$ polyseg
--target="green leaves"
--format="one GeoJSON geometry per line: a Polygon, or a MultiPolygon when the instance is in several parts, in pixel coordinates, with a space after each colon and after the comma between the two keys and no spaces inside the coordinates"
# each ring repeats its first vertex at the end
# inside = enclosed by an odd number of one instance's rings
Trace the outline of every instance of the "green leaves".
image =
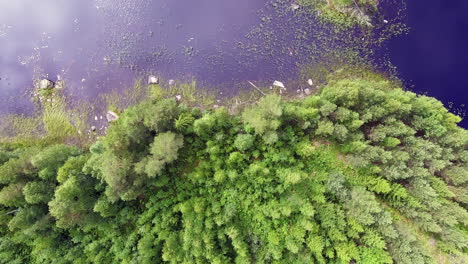
{"type": "Polygon", "coordinates": [[[348,79],[331,81],[318,95],[288,102],[276,95],[268,95],[239,115],[232,117],[226,107],[203,112],[180,105],[174,100],[158,98],[127,109],[109,129],[107,135],[91,146],[88,152],[66,145],[0,148],[0,256],[14,263],[30,256],[32,262],[45,263],[56,261],[86,263],[301,263],[426,263],[441,256],[440,249],[461,257],[468,247],[466,232],[468,195],[467,188],[468,134],[455,126],[456,120],[436,101],[397,89],[390,83],[379,80],[348,79]],[[27,250],[18,253],[14,248],[27,250]]]}
{"type": "Polygon", "coordinates": [[[0,204],[9,207],[17,207],[21,206],[24,202],[24,197],[22,192],[25,185],[25,183],[16,183],[5,186],[0,190],[0,204]]]}
{"type": "Polygon", "coordinates": [[[57,219],[57,227],[64,228],[69,228],[79,224],[84,224],[88,221],[92,220],[92,209],[95,201],[93,187],[93,182],[83,177],[70,177],[56,189],[54,199],[49,204],[50,214],[57,219]]]}
{"type": "Polygon", "coordinates": [[[150,149],[151,155],[138,164],[136,168],[137,172],[145,172],[150,178],[158,176],[163,170],[165,165],[170,163],[176,160],[178,155],[178,151],[183,145],[183,137],[174,133],[169,132],[159,134],[155,137],[150,149]]]}
{"type": "Polygon", "coordinates": [[[39,177],[45,180],[49,180],[54,179],[57,171],[69,157],[74,156],[81,154],[81,150],[76,147],[74,147],[63,145],[55,145],[45,149],[31,159],[31,164],[39,170],[39,177]]]}
{"type": "Polygon", "coordinates": [[[176,130],[180,132],[182,132],[187,129],[190,125],[192,125],[195,119],[191,114],[187,113],[183,113],[175,120],[175,124],[174,125],[176,130]]]}
{"type": "Polygon", "coordinates": [[[281,124],[280,118],[283,112],[283,109],[280,96],[273,94],[264,97],[259,101],[257,106],[245,110],[242,116],[245,124],[253,128],[256,134],[262,136],[267,144],[272,144],[278,140],[276,131],[281,124]]]}
{"type": "Polygon", "coordinates": [[[33,182],[29,182],[24,186],[23,191],[23,192],[25,199],[29,204],[46,203],[52,199],[54,191],[54,184],[50,182],[42,181],[35,181],[33,182]]]}
{"type": "Polygon", "coordinates": [[[234,141],[234,146],[241,151],[245,151],[252,147],[255,139],[255,137],[249,134],[239,134],[236,138],[235,143],[234,141]]]}

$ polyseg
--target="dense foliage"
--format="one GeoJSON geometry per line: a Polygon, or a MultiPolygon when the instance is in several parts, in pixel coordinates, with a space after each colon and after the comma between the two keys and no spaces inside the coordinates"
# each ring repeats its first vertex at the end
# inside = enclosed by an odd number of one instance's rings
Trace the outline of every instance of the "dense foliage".
{"type": "Polygon", "coordinates": [[[38,145],[7,143],[0,145],[0,263],[324,263],[464,263],[468,247],[468,132],[456,125],[460,118],[448,112],[438,100],[401,90],[383,79],[347,79],[331,81],[318,95],[286,101],[276,94],[267,95],[256,104],[233,116],[226,108],[202,111],[156,93],[153,98],[128,109],[88,151],[64,144],[38,145]]]}

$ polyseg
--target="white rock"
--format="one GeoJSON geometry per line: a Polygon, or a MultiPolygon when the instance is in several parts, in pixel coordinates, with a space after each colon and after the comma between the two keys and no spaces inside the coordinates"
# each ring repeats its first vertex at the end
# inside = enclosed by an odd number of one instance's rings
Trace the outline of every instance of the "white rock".
{"type": "Polygon", "coordinates": [[[307,83],[311,86],[313,86],[313,80],[312,79],[308,79],[307,83]]]}
{"type": "Polygon", "coordinates": [[[300,6],[298,4],[295,3],[291,4],[292,11],[293,9],[294,11],[300,8],[300,6]]]}
{"type": "Polygon", "coordinates": [[[282,82],[278,81],[275,80],[273,84],[273,85],[281,88],[285,88],[284,84],[282,82]]]}
{"type": "Polygon", "coordinates": [[[53,82],[47,79],[43,79],[39,81],[39,89],[48,89],[52,88],[54,84],[53,83],[53,82]]]}
{"type": "Polygon", "coordinates": [[[159,78],[155,77],[157,76],[151,75],[148,77],[148,84],[159,84],[159,78]]]}
{"type": "Polygon", "coordinates": [[[383,21],[386,25],[389,21],[384,19],[383,21]]]}
{"type": "Polygon", "coordinates": [[[92,132],[96,131],[96,127],[94,126],[92,126],[91,129],[91,131],[94,131],[92,132]]]}
{"type": "Polygon", "coordinates": [[[313,92],[308,88],[306,88],[305,90],[304,88],[304,93],[307,95],[309,95],[313,92]]]}
{"type": "Polygon", "coordinates": [[[102,114],[100,117],[101,121],[103,118],[102,114]]]}
{"type": "Polygon", "coordinates": [[[175,84],[175,80],[171,79],[170,81],[169,79],[169,85],[171,85],[171,86],[175,84]]]}
{"type": "Polygon", "coordinates": [[[65,86],[65,82],[63,80],[59,80],[55,83],[54,88],[59,90],[64,88],[65,86]]]}
{"type": "Polygon", "coordinates": [[[112,111],[108,111],[106,115],[106,120],[107,118],[108,122],[112,122],[118,119],[119,117],[116,113],[112,111]]]}
{"type": "Polygon", "coordinates": [[[175,96],[177,101],[180,101],[182,97],[181,95],[177,95],[175,96]]]}
{"type": "Polygon", "coordinates": [[[97,115],[96,117],[95,115],[94,120],[97,121],[98,119],[97,115]]]}

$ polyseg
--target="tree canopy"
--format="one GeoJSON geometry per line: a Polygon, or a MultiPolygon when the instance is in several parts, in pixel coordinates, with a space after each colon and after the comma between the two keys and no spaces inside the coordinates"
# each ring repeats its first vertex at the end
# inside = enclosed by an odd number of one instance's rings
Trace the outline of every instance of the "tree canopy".
{"type": "Polygon", "coordinates": [[[285,100],[277,94],[269,94],[234,116],[224,107],[201,111],[160,95],[126,109],[104,135],[87,150],[66,144],[0,144],[0,263],[304,263],[466,263],[468,246],[468,132],[457,125],[461,118],[452,114],[436,99],[405,91],[382,79],[345,78],[330,81],[318,94],[300,99],[285,100]]]}

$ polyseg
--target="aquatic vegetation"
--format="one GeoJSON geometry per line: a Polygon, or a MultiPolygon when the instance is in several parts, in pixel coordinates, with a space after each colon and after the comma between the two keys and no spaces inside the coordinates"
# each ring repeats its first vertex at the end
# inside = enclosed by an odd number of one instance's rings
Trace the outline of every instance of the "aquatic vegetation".
{"type": "Polygon", "coordinates": [[[314,96],[282,96],[265,88],[266,97],[255,91],[233,113],[229,104],[220,107],[189,105],[197,97],[192,85],[183,86],[176,92],[185,93],[180,101],[173,92],[156,85],[149,85],[149,94],[140,102],[120,111],[118,120],[111,124],[106,135],[102,135],[89,148],[67,145],[59,140],[18,144],[20,138],[0,143],[0,259],[7,263],[329,263],[462,263],[467,261],[468,237],[467,232],[468,132],[456,125],[461,119],[450,113],[435,99],[402,90],[397,82],[363,68],[343,67],[330,73],[314,96]],[[260,99],[253,103],[249,100],[256,96],[260,99]]]}
{"type": "Polygon", "coordinates": [[[313,11],[318,13],[318,15],[326,21],[334,23],[345,28],[351,27],[357,24],[363,26],[372,27],[372,17],[378,10],[378,0],[298,0],[299,5],[306,7],[311,7],[313,11]]]}

